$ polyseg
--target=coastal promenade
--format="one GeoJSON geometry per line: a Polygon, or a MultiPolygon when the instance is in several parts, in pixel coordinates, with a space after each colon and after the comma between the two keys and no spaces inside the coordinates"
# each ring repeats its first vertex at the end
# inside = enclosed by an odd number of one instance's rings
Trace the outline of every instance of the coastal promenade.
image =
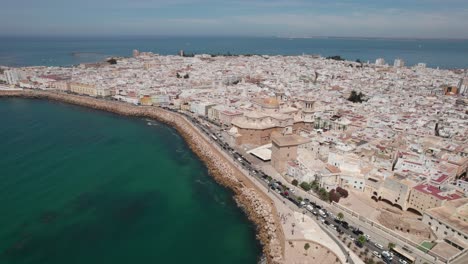
{"type": "Polygon", "coordinates": [[[176,128],[181,135],[187,142],[190,147],[206,165],[210,173],[218,183],[229,188],[234,192],[236,201],[245,211],[249,218],[257,227],[257,235],[263,247],[263,252],[268,263],[285,263],[284,254],[284,249],[285,241],[277,211],[271,198],[243,173],[228,159],[218,150],[198,131],[194,125],[179,114],[162,109],[153,107],[139,107],[124,103],[68,94],[43,91],[22,90],[24,91],[0,91],[0,97],[14,97],[42,99],[63,102],[111,112],[122,115],[152,118],[172,126],[176,128]]]}

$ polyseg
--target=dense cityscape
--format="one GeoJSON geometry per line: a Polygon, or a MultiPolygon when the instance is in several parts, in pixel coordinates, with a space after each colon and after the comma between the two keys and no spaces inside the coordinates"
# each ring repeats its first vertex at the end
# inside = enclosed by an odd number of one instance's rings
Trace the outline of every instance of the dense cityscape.
{"type": "Polygon", "coordinates": [[[312,246],[317,263],[465,263],[468,259],[468,183],[466,178],[468,163],[468,79],[466,71],[428,68],[423,62],[411,67],[405,66],[404,59],[397,58],[390,65],[381,58],[373,62],[349,61],[312,55],[292,56],[242,55],[187,55],[181,50],[179,55],[166,56],[134,50],[132,57],[110,58],[106,61],[66,67],[46,67],[0,68],[0,89],[4,91],[37,91],[93,97],[105,101],[121,102],[143,108],[161,108],[184,115],[194,124],[247,175],[255,177],[275,205],[284,235],[284,257],[288,263],[312,263],[302,252],[312,246]]]}

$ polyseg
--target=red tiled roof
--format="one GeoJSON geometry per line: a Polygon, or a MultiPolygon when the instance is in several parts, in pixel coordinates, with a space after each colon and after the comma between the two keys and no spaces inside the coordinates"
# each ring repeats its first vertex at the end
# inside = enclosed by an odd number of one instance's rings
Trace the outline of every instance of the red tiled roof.
{"type": "Polygon", "coordinates": [[[450,194],[446,196],[440,194],[443,192],[438,188],[434,186],[427,184],[421,184],[414,187],[412,188],[423,193],[431,195],[441,200],[453,200],[461,198],[461,196],[457,194],[450,194]]]}

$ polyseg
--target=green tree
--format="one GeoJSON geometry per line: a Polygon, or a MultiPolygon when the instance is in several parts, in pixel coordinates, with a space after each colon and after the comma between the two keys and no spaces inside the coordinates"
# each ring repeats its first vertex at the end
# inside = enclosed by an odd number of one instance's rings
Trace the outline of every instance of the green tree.
{"type": "Polygon", "coordinates": [[[396,244],[395,246],[395,243],[389,242],[388,244],[388,248],[391,249],[395,248],[396,244]]]}
{"type": "Polygon", "coordinates": [[[295,178],[292,182],[292,183],[294,186],[298,186],[298,182],[295,178]]]}
{"type": "Polygon", "coordinates": [[[317,192],[319,188],[319,185],[317,180],[315,180],[311,182],[310,185],[311,189],[312,189],[317,192]]]}
{"type": "Polygon", "coordinates": [[[309,191],[311,189],[310,184],[306,182],[302,182],[300,185],[300,187],[306,191],[309,191]]]}
{"type": "Polygon", "coordinates": [[[337,217],[341,222],[344,218],[344,216],[342,212],[339,212],[337,215],[337,217]]]}
{"type": "Polygon", "coordinates": [[[322,200],[327,201],[328,201],[329,197],[329,193],[323,188],[320,188],[319,191],[319,196],[322,200]]]}
{"type": "Polygon", "coordinates": [[[360,235],[357,240],[357,241],[363,245],[366,241],[367,240],[365,236],[361,235],[360,235]]]}
{"type": "Polygon", "coordinates": [[[304,246],[304,249],[307,250],[310,248],[309,242],[308,244],[307,242],[304,246]]]}

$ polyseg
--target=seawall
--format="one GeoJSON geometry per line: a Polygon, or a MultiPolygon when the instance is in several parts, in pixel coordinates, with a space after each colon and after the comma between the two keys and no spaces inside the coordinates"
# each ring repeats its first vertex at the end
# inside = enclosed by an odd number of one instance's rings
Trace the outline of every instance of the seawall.
{"type": "Polygon", "coordinates": [[[20,91],[0,91],[0,97],[15,97],[50,100],[88,107],[94,109],[106,111],[126,116],[144,117],[154,119],[172,126],[176,129],[185,140],[194,153],[205,163],[208,168],[210,175],[220,184],[230,189],[234,192],[236,201],[245,211],[249,219],[257,226],[257,237],[260,241],[262,245],[264,254],[268,263],[284,263],[284,237],[276,211],[270,198],[251,181],[251,179],[234,166],[231,160],[226,159],[200,132],[195,126],[182,115],[156,107],[149,107],[135,106],[125,103],[103,100],[89,97],[53,92],[34,90],[24,90],[20,91]]]}

